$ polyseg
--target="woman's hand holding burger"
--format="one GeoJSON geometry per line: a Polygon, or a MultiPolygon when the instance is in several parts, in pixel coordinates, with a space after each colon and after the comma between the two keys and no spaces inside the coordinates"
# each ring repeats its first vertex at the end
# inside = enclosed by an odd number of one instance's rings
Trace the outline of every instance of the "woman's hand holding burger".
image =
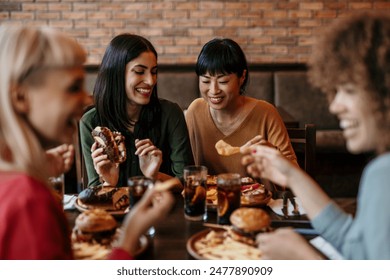
{"type": "Polygon", "coordinates": [[[108,160],[108,156],[104,151],[103,147],[98,147],[98,144],[96,142],[92,145],[91,150],[91,156],[93,161],[94,167],[97,173],[100,177],[104,184],[109,185],[115,186],[117,184],[119,177],[119,166],[117,163],[113,163],[109,158],[108,160]]]}

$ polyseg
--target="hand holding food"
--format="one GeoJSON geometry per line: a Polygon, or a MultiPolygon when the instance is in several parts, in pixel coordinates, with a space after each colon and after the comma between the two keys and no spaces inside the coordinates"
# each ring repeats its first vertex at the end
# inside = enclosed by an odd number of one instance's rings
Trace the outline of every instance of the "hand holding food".
{"type": "Polygon", "coordinates": [[[120,132],[112,132],[109,128],[97,126],[92,132],[92,135],[96,143],[98,148],[103,148],[104,153],[107,154],[108,159],[113,163],[120,164],[126,160],[126,148],[124,142],[125,139],[120,132]]]}
{"type": "Polygon", "coordinates": [[[288,182],[290,176],[294,170],[299,170],[295,165],[288,160],[277,150],[266,146],[261,145],[258,145],[247,148],[243,151],[244,155],[241,161],[244,166],[246,166],[247,172],[253,177],[263,178],[268,179],[277,184],[284,187],[290,185],[288,182]]]}
{"type": "Polygon", "coordinates": [[[235,147],[227,143],[223,140],[221,139],[215,144],[215,148],[216,148],[218,154],[224,156],[229,156],[235,154],[240,153],[240,147],[235,147]]]}
{"type": "Polygon", "coordinates": [[[245,149],[250,147],[254,145],[264,145],[273,148],[278,148],[266,140],[260,135],[257,135],[243,145],[239,147],[233,146],[227,143],[223,140],[222,139],[218,141],[215,145],[215,147],[219,155],[226,156],[228,156],[236,154],[241,152],[242,154],[245,149]]]}

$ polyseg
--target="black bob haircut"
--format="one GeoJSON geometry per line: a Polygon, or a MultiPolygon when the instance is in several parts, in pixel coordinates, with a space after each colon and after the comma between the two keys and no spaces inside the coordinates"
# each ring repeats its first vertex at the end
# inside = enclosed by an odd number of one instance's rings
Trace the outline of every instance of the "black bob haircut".
{"type": "Polygon", "coordinates": [[[241,88],[241,94],[244,93],[249,79],[249,74],[248,67],[245,55],[240,46],[234,41],[228,38],[215,38],[204,45],[198,57],[195,70],[197,75],[201,76],[207,73],[214,76],[218,74],[235,74],[239,77],[241,77],[246,69],[245,79],[241,88]]]}

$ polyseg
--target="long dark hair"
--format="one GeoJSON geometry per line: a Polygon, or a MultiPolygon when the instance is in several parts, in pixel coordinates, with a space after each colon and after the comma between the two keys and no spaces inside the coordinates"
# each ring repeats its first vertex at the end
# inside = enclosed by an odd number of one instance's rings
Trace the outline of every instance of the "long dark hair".
{"type": "MultiPolygon", "coordinates": [[[[125,81],[126,65],[132,60],[136,58],[143,52],[151,51],[157,57],[157,53],[151,42],[143,37],[132,34],[120,34],[112,39],[106,50],[101,63],[94,89],[94,100],[98,118],[101,125],[106,126],[121,132],[126,133],[130,124],[126,108],[126,100],[127,98],[125,86],[125,81]]],[[[136,137],[141,139],[145,138],[149,138],[155,143],[159,137],[160,131],[161,108],[157,94],[157,87],[155,86],[153,90],[149,104],[143,106],[140,116],[138,129],[135,130],[136,137]]]]}
{"type": "Polygon", "coordinates": [[[216,75],[220,73],[225,74],[235,74],[239,77],[242,77],[245,69],[246,71],[245,79],[240,89],[240,93],[244,94],[249,78],[249,72],[245,54],[239,45],[231,39],[227,38],[215,38],[204,45],[198,57],[196,65],[196,75],[201,76],[208,72],[212,75],[216,75]]]}

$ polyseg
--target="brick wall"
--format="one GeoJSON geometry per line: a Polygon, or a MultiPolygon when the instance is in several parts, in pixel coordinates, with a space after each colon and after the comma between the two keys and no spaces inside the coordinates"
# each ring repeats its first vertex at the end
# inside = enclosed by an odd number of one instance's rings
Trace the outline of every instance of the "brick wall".
{"type": "Polygon", "coordinates": [[[98,64],[110,39],[120,33],[127,32],[136,33],[149,39],[155,46],[159,54],[159,64],[186,64],[195,62],[202,45],[210,39],[218,36],[229,37],[240,43],[244,50],[250,63],[269,63],[276,62],[283,63],[306,62],[311,50],[315,35],[321,28],[336,18],[357,10],[390,10],[390,1],[350,0],[325,0],[321,1],[311,0],[233,0],[217,1],[157,0],[153,1],[139,0],[104,0],[100,1],[90,0],[0,0],[0,22],[10,22],[29,25],[49,25],[61,29],[77,39],[89,52],[88,64],[98,64]]]}

